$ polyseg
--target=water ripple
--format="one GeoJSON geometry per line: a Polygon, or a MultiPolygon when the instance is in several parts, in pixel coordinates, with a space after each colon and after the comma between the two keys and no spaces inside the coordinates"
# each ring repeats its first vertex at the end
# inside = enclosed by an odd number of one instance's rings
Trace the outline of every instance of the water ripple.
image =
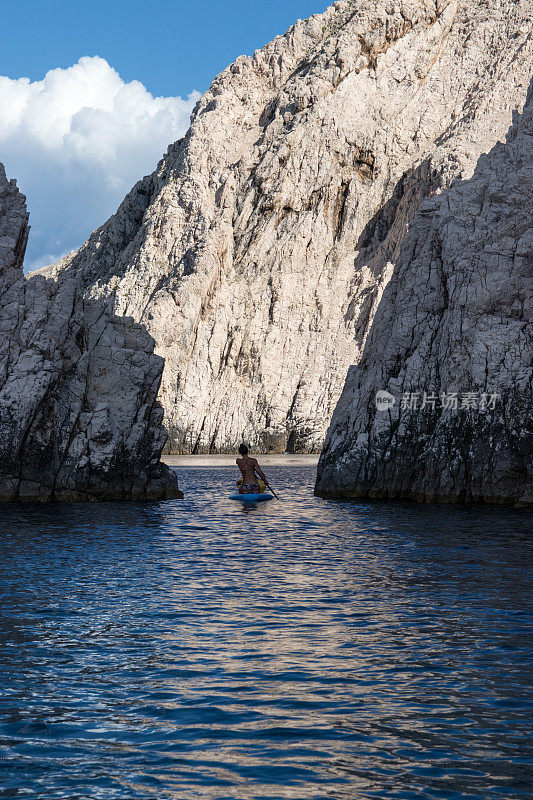
{"type": "Polygon", "coordinates": [[[271,480],[284,499],[246,508],[228,499],[232,467],[180,469],[185,502],[1,508],[0,583],[1,617],[0,796],[24,798],[156,798],[160,800],[304,800],[376,798],[464,800],[508,800],[531,797],[531,599],[530,518],[523,512],[502,509],[329,502],[312,497],[313,469],[303,466],[269,467],[271,480]]]}

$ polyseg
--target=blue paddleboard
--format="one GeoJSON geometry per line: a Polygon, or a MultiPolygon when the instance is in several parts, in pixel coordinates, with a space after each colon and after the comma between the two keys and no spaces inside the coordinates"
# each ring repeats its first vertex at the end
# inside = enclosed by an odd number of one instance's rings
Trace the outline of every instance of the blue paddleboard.
{"type": "Polygon", "coordinates": [[[234,500],[238,500],[244,502],[260,502],[269,500],[273,499],[273,495],[268,493],[250,493],[242,494],[239,493],[230,495],[230,499],[234,500]]]}

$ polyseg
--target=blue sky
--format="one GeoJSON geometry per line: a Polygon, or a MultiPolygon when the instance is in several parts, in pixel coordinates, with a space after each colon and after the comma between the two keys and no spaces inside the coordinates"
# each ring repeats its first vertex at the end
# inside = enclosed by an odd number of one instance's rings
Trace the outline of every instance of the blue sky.
{"type": "Polygon", "coordinates": [[[172,2],[168,0],[89,0],[0,0],[0,157],[10,178],[15,178],[27,198],[31,227],[25,265],[26,270],[48,265],[78,246],[116,210],[121,200],[138,179],[152,171],[170,143],[183,136],[189,124],[190,113],[200,93],[208,88],[215,75],[243,53],[250,54],[292,25],[297,20],[325,10],[328,0],[271,0],[267,3],[227,2],[172,2]]]}
{"type": "Polygon", "coordinates": [[[324,0],[271,0],[255,3],[236,0],[191,2],[164,0],[68,0],[2,0],[0,14],[0,74],[15,78],[26,76],[33,81],[41,79],[48,70],[55,67],[67,68],[84,56],[100,56],[116,69],[125,81],[140,80],[153,95],[185,96],[193,89],[206,90],[215,75],[242,53],[249,54],[283,32],[298,19],[324,10],[330,4],[324,0]]]}

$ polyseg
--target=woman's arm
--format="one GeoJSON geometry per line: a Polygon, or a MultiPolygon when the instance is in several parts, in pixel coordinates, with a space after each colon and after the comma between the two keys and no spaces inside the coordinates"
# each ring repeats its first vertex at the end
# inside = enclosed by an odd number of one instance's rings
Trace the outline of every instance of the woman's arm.
{"type": "Polygon", "coordinates": [[[256,472],[262,480],[266,483],[266,477],[263,472],[258,463],[254,458],[255,463],[254,466],[256,472]]]}

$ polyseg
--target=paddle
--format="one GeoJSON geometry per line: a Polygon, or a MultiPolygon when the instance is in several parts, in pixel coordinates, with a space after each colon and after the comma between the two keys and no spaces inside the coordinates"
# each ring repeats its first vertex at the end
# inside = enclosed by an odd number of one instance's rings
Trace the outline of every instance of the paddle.
{"type": "Polygon", "coordinates": [[[276,493],[274,491],[270,485],[265,476],[265,483],[266,485],[270,490],[276,499],[280,499],[276,493]]]}

